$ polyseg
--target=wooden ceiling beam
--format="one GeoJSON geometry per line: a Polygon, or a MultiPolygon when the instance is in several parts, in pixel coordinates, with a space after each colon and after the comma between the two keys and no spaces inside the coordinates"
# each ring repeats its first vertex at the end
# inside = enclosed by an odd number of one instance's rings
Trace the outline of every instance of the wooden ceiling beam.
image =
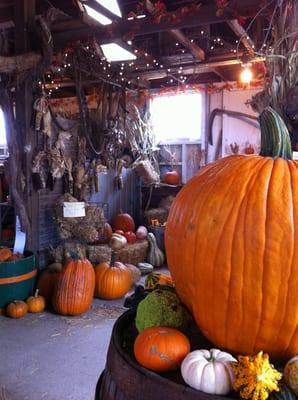
{"type": "MultiPolygon", "coordinates": [[[[133,33],[134,37],[145,35],[166,31],[173,29],[179,29],[188,28],[211,24],[215,24],[225,22],[235,18],[231,15],[227,14],[220,16],[216,16],[216,7],[213,3],[202,7],[198,11],[191,14],[173,24],[169,22],[162,22],[158,24],[155,23],[149,18],[130,20],[121,19],[113,28],[100,26],[95,27],[88,26],[83,23],[80,29],[78,26],[78,22],[74,20],[74,25],[72,29],[70,22],[67,27],[63,21],[53,24],[52,30],[56,47],[60,48],[66,45],[70,41],[75,41],[90,36],[96,36],[101,43],[118,40],[120,39],[129,33],[133,33]]],[[[246,16],[248,14],[242,14],[246,16]]]]}
{"type": "Polygon", "coordinates": [[[191,42],[183,32],[179,29],[173,29],[169,30],[169,32],[175,39],[187,49],[188,49],[193,56],[200,61],[206,60],[205,59],[205,54],[204,50],[194,43],[191,42]]]}
{"type": "MultiPolygon", "coordinates": [[[[215,68],[236,65],[241,64],[241,60],[237,58],[238,59],[216,60],[214,57],[207,62],[203,62],[199,64],[193,65],[188,65],[181,68],[181,65],[177,66],[171,66],[171,74],[189,75],[193,75],[207,72],[214,71],[215,68]]],[[[161,79],[170,75],[167,70],[169,66],[165,66],[163,69],[146,71],[140,71],[131,75],[131,77],[139,76],[141,78],[148,80],[161,79]]],[[[261,57],[257,57],[251,60],[253,63],[258,62],[262,62],[265,60],[261,57]]]]}
{"type": "Polygon", "coordinates": [[[254,53],[254,43],[253,41],[246,32],[245,30],[239,23],[236,19],[231,20],[227,21],[227,23],[230,28],[236,35],[250,54],[253,55],[254,53]]]}

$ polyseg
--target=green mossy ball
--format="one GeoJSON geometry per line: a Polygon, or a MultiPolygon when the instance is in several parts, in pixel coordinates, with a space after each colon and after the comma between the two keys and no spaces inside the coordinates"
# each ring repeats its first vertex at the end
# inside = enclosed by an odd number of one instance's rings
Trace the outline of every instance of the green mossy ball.
{"type": "Polygon", "coordinates": [[[150,327],[157,326],[176,328],[184,328],[189,323],[191,316],[182,304],[176,294],[173,292],[165,290],[155,290],[139,303],[136,316],[136,326],[138,331],[141,332],[145,329],[150,327]]]}

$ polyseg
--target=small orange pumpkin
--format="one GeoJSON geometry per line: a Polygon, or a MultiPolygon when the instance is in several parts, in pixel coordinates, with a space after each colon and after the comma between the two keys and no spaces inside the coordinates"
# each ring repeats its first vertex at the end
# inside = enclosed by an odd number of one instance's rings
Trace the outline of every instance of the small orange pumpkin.
{"type": "Polygon", "coordinates": [[[176,185],[180,183],[181,179],[180,174],[176,171],[172,170],[174,171],[169,171],[165,173],[163,178],[164,182],[170,185],[176,185]]]}
{"type": "Polygon", "coordinates": [[[104,299],[111,300],[120,298],[124,296],[129,290],[132,284],[132,276],[130,271],[125,265],[120,262],[115,262],[115,254],[113,251],[111,263],[104,262],[95,267],[95,273],[96,277],[95,292],[95,296],[104,299]]]}
{"type": "Polygon", "coordinates": [[[134,344],[134,355],[139,363],[146,368],[159,372],[172,370],[178,368],[183,360],[190,351],[190,342],[186,336],[176,329],[164,327],[151,327],[143,330],[137,337],[134,344]]]}
{"type": "Polygon", "coordinates": [[[26,303],[28,307],[28,312],[35,313],[43,312],[46,306],[46,302],[44,297],[43,297],[38,294],[39,290],[37,289],[35,292],[34,296],[30,296],[26,301],[26,303]]]}
{"type": "Polygon", "coordinates": [[[15,301],[9,304],[6,309],[6,315],[11,318],[15,318],[17,319],[22,317],[27,314],[28,309],[27,305],[24,301],[16,300],[15,301]]]}
{"type": "Polygon", "coordinates": [[[5,247],[6,248],[1,248],[0,251],[0,262],[4,262],[6,261],[13,255],[11,250],[10,249],[5,247]]]}
{"type": "Polygon", "coordinates": [[[255,152],[254,147],[250,144],[248,144],[244,149],[244,153],[248,155],[256,153],[255,152]]]}
{"type": "Polygon", "coordinates": [[[14,253],[16,254],[12,254],[7,260],[8,261],[17,261],[24,258],[24,256],[23,255],[19,253],[14,253]]]}

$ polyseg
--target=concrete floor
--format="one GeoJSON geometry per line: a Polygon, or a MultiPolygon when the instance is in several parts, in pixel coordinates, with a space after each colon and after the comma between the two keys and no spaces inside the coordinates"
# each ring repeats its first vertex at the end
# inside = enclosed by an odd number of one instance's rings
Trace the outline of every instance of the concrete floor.
{"type": "Polygon", "coordinates": [[[50,312],[45,312],[41,314],[27,314],[24,318],[17,320],[8,318],[0,315],[0,400],[90,400],[94,398],[95,388],[98,378],[105,365],[106,355],[113,325],[115,321],[125,310],[122,306],[123,300],[107,302],[95,298],[91,310],[79,317],[63,317],[50,312]]]}

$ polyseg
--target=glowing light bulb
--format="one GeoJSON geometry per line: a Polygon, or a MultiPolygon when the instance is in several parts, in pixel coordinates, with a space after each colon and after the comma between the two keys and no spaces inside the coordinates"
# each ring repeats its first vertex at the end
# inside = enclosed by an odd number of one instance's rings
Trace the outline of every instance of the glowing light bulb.
{"type": "Polygon", "coordinates": [[[253,74],[251,70],[249,70],[251,69],[247,67],[245,68],[244,68],[240,75],[240,79],[242,83],[250,83],[253,78],[253,74]]]}

